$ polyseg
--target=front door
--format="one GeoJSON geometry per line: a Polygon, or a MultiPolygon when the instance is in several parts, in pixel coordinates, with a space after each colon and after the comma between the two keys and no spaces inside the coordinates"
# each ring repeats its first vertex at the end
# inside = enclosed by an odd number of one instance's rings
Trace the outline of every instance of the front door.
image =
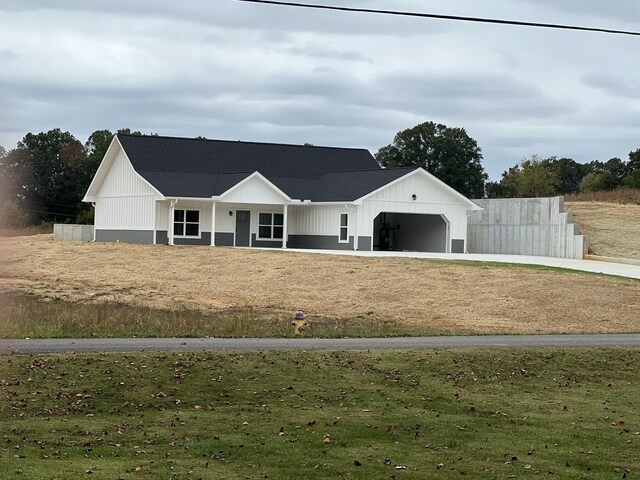
{"type": "Polygon", "coordinates": [[[235,243],[235,246],[239,246],[246,247],[250,246],[250,211],[237,210],[236,213],[235,243]]]}

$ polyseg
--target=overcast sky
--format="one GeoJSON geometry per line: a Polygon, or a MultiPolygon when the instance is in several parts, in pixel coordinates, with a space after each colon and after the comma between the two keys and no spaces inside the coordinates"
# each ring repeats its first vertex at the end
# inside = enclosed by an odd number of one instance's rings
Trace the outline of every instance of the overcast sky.
{"type": "MultiPolygon", "coordinates": [[[[565,156],[581,162],[618,156],[626,160],[629,152],[640,147],[640,37],[503,26],[354,13],[344,13],[243,3],[232,0],[133,1],[127,0],[1,0],[0,15],[0,144],[10,149],[27,133],[59,128],[70,131],[83,142],[93,130],[127,128],[166,135],[354,147],[366,147],[373,153],[391,142],[396,132],[428,120],[466,129],[483,150],[485,170],[496,180],[505,169],[531,154],[565,156]]],[[[314,3],[567,24],[640,31],[640,2],[636,0],[493,0],[489,2],[467,0],[307,0],[314,3]]]]}

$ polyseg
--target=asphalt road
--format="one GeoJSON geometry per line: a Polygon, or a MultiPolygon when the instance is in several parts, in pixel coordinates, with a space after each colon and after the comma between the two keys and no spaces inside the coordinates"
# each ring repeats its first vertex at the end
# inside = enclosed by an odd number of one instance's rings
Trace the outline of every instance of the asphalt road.
{"type": "Polygon", "coordinates": [[[137,338],[87,339],[0,339],[0,354],[40,354],[70,352],[131,352],[154,351],[253,351],[276,350],[340,350],[423,349],[484,348],[590,348],[617,347],[640,348],[640,334],[604,334],[602,335],[515,335],[493,336],[458,336],[326,339],[306,338],[258,339],[254,338],[238,339],[206,338],[137,338]]]}

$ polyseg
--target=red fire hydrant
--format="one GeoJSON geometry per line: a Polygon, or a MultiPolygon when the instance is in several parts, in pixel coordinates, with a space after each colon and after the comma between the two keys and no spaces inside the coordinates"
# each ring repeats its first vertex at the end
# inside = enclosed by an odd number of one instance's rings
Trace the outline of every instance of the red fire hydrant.
{"type": "Polygon", "coordinates": [[[294,327],[294,335],[302,335],[307,327],[308,323],[306,320],[306,316],[301,309],[297,309],[290,324],[294,327]]]}

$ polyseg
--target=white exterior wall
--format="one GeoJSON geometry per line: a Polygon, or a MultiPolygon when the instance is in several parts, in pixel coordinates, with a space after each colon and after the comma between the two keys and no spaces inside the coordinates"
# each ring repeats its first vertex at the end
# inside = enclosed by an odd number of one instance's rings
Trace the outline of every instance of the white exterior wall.
{"type": "Polygon", "coordinates": [[[119,150],[96,197],[95,216],[94,224],[96,229],[117,230],[154,230],[153,224],[155,201],[158,196],[154,189],[135,172],[124,152],[119,150]]]}
{"type": "MultiPolygon", "coordinates": [[[[192,210],[198,210],[200,213],[200,231],[211,232],[211,200],[178,200],[174,207],[175,209],[192,210]]],[[[158,201],[156,205],[156,226],[157,230],[168,230],[170,202],[168,199],[164,201],[158,201]]]]}
{"type": "Polygon", "coordinates": [[[449,225],[449,233],[447,243],[447,252],[451,249],[450,239],[467,239],[467,213],[469,206],[461,201],[461,199],[441,186],[431,181],[422,175],[415,174],[407,178],[391,185],[363,201],[362,205],[358,207],[357,230],[358,236],[374,237],[373,226],[373,220],[382,212],[444,215],[449,225]],[[411,199],[415,193],[416,200],[411,199]]]}
{"type": "Polygon", "coordinates": [[[348,236],[353,236],[355,208],[353,206],[337,205],[295,205],[289,207],[289,234],[296,235],[317,235],[338,236],[340,229],[340,216],[343,212],[349,214],[348,236]]]}
{"type": "Polygon", "coordinates": [[[276,191],[259,176],[253,176],[240,185],[236,188],[221,197],[222,201],[230,203],[261,204],[279,204],[281,205],[285,203],[285,198],[276,191]]]}

